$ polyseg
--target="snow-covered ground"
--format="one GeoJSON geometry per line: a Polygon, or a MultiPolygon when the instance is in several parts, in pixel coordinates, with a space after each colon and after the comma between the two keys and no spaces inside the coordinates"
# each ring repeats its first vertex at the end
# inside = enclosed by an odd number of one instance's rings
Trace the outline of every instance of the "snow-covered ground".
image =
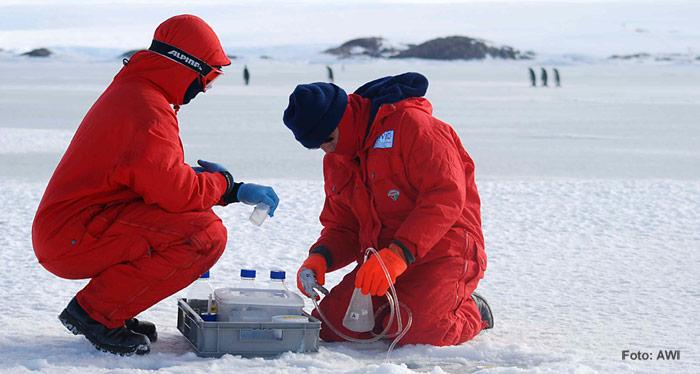
{"type": "MultiPolygon", "coordinates": [[[[30,238],[30,224],[46,183],[84,113],[110,81],[120,62],[96,63],[8,58],[0,61],[0,284],[4,301],[0,307],[0,372],[100,373],[163,372],[399,373],[412,372],[452,373],[591,372],[700,372],[700,330],[696,318],[700,310],[700,126],[700,70],[697,65],[616,63],[561,65],[563,88],[528,88],[526,63],[430,63],[414,61],[335,63],[337,83],[350,91],[371,78],[412,70],[424,73],[432,83],[427,93],[439,118],[453,124],[475,161],[481,195],[489,268],[479,288],[492,304],[497,327],[458,347],[413,346],[396,349],[390,363],[383,363],[385,345],[322,344],[319,354],[286,354],[267,360],[225,356],[219,359],[198,358],[176,328],[176,295],[165,300],[141,315],[157,323],[161,338],[148,356],[124,358],[98,352],[83,338],[70,335],[55,317],[85,281],[60,280],[43,269],[34,258],[30,238]],[[650,352],[680,350],[680,361],[622,361],[622,350],[650,352]]],[[[273,184],[282,200],[276,216],[259,228],[246,221],[251,207],[237,206],[218,209],[230,233],[227,251],[212,271],[214,286],[231,284],[242,266],[263,270],[278,266],[293,275],[320,229],[317,218],[322,204],[321,151],[302,150],[280,120],[289,94],[297,83],[324,80],[325,65],[267,61],[251,61],[252,86],[242,86],[240,65],[231,67],[213,89],[181,109],[179,116],[187,160],[206,159],[226,164],[238,180],[273,184]]],[[[341,273],[329,275],[329,284],[338,283],[341,273]]]]}

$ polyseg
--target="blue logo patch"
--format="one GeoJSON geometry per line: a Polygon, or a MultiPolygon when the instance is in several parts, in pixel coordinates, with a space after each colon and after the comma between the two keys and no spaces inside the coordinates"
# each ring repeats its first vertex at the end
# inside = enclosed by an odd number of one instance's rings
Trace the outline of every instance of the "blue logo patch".
{"type": "Polygon", "coordinates": [[[380,148],[380,149],[384,148],[384,149],[393,147],[394,134],[394,130],[390,130],[385,132],[380,136],[378,137],[375,143],[373,148],[380,148]]]}

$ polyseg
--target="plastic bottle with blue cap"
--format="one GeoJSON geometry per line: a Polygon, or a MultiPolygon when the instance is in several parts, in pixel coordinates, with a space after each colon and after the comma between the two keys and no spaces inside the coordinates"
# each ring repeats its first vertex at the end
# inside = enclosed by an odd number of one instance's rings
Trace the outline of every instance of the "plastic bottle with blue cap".
{"type": "Polygon", "coordinates": [[[240,274],[240,288],[247,288],[254,289],[256,288],[256,284],[255,280],[256,276],[256,270],[252,269],[241,269],[240,274]]]}
{"type": "Polygon", "coordinates": [[[188,288],[187,299],[191,306],[198,305],[200,310],[200,315],[204,321],[216,321],[216,306],[214,300],[214,290],[209,282],[210,272],[208,271],[199,276],[200,277],[188,288]]]}
{"type": "MultiPolygon", "coordinates": [[[[282,311],[287,314],[280,314],[272,313],[271,322],[275,323],[294,324],[304,323],[308,322],[308,317],[304,316],[302,310],[303,302],[297,309],[293,308],[289,308],[286,310],[278,309],[280,313],[282,311]]],[[[286,275],[285,271],[279,270],[270,270],[269,290],[284,291],[275,294],[283,299],[288,299],[289,295],[288,294],[289,290],[286,285],[285,281],[286,275]]],[[[276,339],[283,339],[284,336],[283,329],[274,329],[273,332],[276,339]]]]}
{"type": "Polygon", "coordinates": [[[209,295],[213,294],[213,289],[209,282],[210,274],[209,270],[202,274],[201,274],[199,278],[192,283],[189,288],[187,294],[187,299],[204,300],[208,299],[209,295]]]}
{"type": "Polygon", "coordinates": [[[286,275],[285,271],[279,270],[271,270],[270,273],[269,288],[271,289],[288,291],[288,288],[285,283],[286,275]]]}

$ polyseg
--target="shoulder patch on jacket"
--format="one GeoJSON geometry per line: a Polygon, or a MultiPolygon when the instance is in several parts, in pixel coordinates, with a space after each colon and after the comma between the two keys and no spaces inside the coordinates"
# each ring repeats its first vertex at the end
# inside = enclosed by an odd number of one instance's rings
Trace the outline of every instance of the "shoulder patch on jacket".
{"type": "Polygon", "coordinates": [[[388,130],[378,137],[374,144],[373,148],[392,148],[393,146],[394,134],[394,130],[388,130]]]}

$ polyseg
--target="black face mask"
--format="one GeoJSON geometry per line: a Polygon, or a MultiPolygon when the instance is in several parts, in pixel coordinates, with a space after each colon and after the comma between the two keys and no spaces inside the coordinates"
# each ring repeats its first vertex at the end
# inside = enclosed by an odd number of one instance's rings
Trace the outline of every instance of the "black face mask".
{"type": "Polygon", "coordinates": [[[198,93],[203,92],[200,78],[199,77],[194,79],[187,89],[184,95],[183,104],[188,104],[193,98],[197,96],[198,93]]]}

